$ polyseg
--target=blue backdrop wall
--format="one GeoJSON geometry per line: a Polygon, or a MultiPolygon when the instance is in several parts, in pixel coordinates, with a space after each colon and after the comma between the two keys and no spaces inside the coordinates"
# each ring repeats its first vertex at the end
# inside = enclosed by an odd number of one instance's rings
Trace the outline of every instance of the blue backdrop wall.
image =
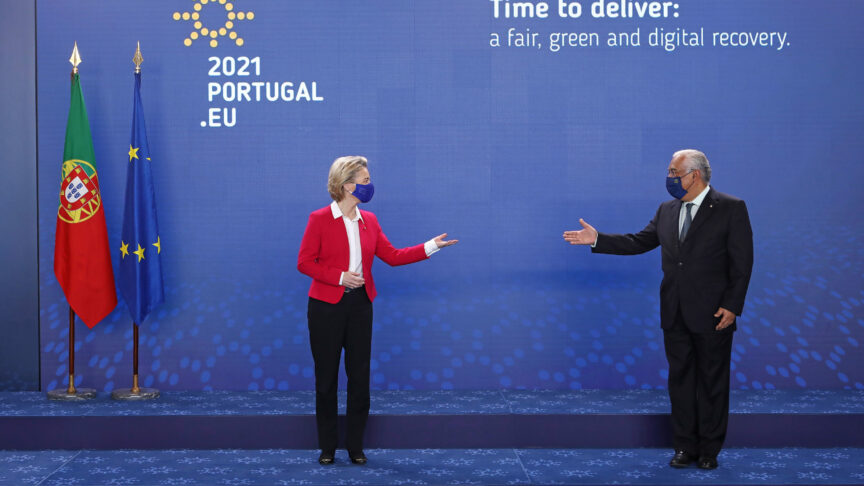
{"type": "MultiPolygon", "coordinates": [[[[694,146],[706,152],[714,169],[713,187],[747,200],[755,233],[756,261],[747,304],[734,342],[734,388],[863,388],[864,270],[860,217],[864,115],[861,2],[767,1],[682,1],[655,18],[597,16],[585,0],[579,18],[563,18],[552,1],[545,19],[537,1],[534,18],[504,18],[511,2],[479,0],[407,1],[95,1],[37,2],[42,387],[56,388],[66,377],[66,304],[52,271],[54,227],[69,90],[69,53],[76,40],[82,56],[81,78],[91,124],[115,267],[117,262],[131,118],[134,48],[140,40],[144,58],[142,92],[156,184],[167,300],[142,326],[142,384],[163,389],[311,389],[313,381],[305,312],[309,279],[296,271],[296,256],[308,213],[329,203],[325,182],[329,165],[340,154],[367,155],[377,192],[370,205],[394,244],[407,247],[447,231],[462,242],[414,266],[393,268],[377,262],[372,386],[383,389],[663,387],[666,375],[658,313],[659,252],[633,257],[598,256],[564,243],[560,234],[583,217],[602,231],[627,232],[642,229],[665,198],[664,172],[673,151],[694,146]],[[632,45],[608,46],[609,34],[632,45]]],[[[77,379],[103,390],[130,385],[131,322],[124,303],[93,330],[79,332],[77,379]]]]}

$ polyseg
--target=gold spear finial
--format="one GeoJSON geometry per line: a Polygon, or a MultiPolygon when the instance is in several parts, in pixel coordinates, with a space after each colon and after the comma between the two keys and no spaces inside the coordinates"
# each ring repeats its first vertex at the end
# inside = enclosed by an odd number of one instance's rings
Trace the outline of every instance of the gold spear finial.
{"type": "Polygon", "coordinates": [[[140,66],[143,62],[143,58],[140,49],[140,40],[137,44],[137,46],[136,51],[133,58],[133,62],[136,64],[135,73],[140,73],[140,66]]]}
{"type": "Polygon", "coordinates": [[[77,40],[74,44],[73,51],[69,61],[73,66],[73,74],[78,74],[78,66],[82,61],[78,51],[77,44],[77,40]]]}

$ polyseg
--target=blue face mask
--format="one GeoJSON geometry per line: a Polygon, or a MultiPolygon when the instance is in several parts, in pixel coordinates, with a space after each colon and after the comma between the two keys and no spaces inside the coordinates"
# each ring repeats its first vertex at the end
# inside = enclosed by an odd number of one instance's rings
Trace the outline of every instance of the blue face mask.
{"type": "Polygon", "coordinates": [[[374,186],[371,182],[368,184],[361,184],[357,183],[355,190],[351,194],[358,199],[361,203],[368,203],[372,198],[374,194],[374,186]]]}
{"type": "Polygon", "coordinates": [[[681,181],[681,177],[666,177],[666,188],[671,196],[677,199],[681,199],[687,194],[687,190],[682,187],[681,181]]]}
{"type": "Polygon", "coordinates": [[[681,199],[687,194],[688,190],[684,188],[682,182],[682,178],[690,173],[689,172],[683,176],[673,177],[666,177],[666,186],[667,190],[671,196],[677,199],[681,199]]]}

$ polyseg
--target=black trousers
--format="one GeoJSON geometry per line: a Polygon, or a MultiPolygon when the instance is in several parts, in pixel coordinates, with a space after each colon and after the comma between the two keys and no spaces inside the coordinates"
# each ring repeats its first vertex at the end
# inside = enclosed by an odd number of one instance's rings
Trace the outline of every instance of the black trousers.
{"type": "Polygon", "coordinates": [[[673,327],[664,331],[664,344],[669,369],[668,384],[675,449],[685,451],[693,455],[715,457],[719,454],[726,436],[728,421],[730,378],[730,368],[733,332],[728,330],[705,333],[694,333],[688,329],[679,310],[677,319],[673,327]]]}
{"type": "Polygon", "coordinates": [[[344,295],[340,302],[333,305],[310,297],[307,314],[311,348],[314,361],[316,400],[316,416],[319,446],[322,451],[334,452],[338,444],[337,417],[337,393],[339,364],[343,347],[345,351],[345,367],[347,378],[347,424],[346,447],[349,452],[360,452],[363,448],[363,438],[370,407],[369,387],[373,309],[365,289],[361,288],[344,295]]]}

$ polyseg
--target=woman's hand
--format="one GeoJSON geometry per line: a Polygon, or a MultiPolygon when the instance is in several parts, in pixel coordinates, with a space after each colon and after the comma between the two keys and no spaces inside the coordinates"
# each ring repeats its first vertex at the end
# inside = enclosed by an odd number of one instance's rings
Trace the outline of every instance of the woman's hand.
{"type": "Polygon", "coordinates": [[[360,287],[366,284],[364,280],[359,273],[349,272],[345,271],[342,275],[342,286],[353,289],[360,287]]]}
{"type": "Polygon", "coordinates": [[[434,238],[433,240],[439,249],[444,247],[449,246],[456,244],[459,240],[453,239],[455,240],[449,240],[445,241],[444,238],[447,237],[447,232],[434,238]]]}

